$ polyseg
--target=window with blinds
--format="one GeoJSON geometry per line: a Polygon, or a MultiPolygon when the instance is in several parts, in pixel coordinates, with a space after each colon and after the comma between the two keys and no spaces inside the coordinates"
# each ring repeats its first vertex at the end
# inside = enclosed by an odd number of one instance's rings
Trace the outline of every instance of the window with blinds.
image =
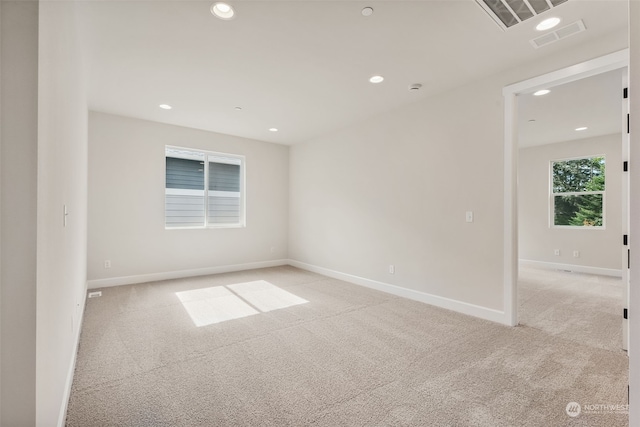
{"type": "Polygon", "coordinates": [[[166,168],[165,197],[165,228],[240,227],[244,226],[244,156],[192,150],[167,146],[165,150],[166,168]]]}

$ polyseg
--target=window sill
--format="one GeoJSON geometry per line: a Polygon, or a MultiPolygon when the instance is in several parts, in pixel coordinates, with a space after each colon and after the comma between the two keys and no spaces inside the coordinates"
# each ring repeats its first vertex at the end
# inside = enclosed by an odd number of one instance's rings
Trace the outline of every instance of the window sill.
{"type": "Polygon", "coordinates": [[[553,229],[557,229],[576,230],[597,230],[601,231],[606,230],[606,226],[559,226],[553,225],[548,228],[553,229]]]}
{"type": "Polygon", "coordinates": [[[183,227],[165,227],[165,230],[196,230],[219,229],[225,229],[242,228],[246,228],[246,224],[233,224],[229,225],[225,225],[205,226],[183,227]]]}

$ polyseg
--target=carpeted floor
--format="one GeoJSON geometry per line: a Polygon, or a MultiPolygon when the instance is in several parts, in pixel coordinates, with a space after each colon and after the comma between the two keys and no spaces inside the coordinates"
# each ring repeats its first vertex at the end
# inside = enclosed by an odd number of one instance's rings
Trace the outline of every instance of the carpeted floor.
{"type": "Polygon", "coordinates": [[[623,351],[614,351],[537,327],[523,326],[511,328],[356,286],[287,266],[252,271],[103,289],[103,297],[88,299],[66,426],[491,426],[627,426],[627,415],[622,411],[595,411],[595,405],[621,405],[627,403],[627,357],[623,351]],[[571,419],[564,410],[569,402],[580,402],[584,412],[571,419]]]}
{"type": "Polygon", "coordinates": [[[622,314],[623,310],[622,297],[622,278],[577,273],[555,270],[540,269],[523,263],[519,269],[518,293],[519,307],[519,320],[520,324],[529,326],[563,338],[590,346],[618,352],[622,347],[622,314]]]}

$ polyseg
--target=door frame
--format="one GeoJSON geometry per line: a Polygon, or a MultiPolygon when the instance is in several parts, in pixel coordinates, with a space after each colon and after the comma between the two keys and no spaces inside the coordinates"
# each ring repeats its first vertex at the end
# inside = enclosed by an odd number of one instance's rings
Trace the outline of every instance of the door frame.
{"type": "Polygon", "coordinates": [[[507,86],[503,88],[504,106],[504,240],[504,269],[503,273],[504,323],[513,326],[518,325],[517,302],[518,250],[518,233],[517,198],[518,148],[517,144],[518,126],[517,96],[534,92],[538,90],[571,82],[615,70],[629,67],[629,48],[620,51],[507,86]]]}

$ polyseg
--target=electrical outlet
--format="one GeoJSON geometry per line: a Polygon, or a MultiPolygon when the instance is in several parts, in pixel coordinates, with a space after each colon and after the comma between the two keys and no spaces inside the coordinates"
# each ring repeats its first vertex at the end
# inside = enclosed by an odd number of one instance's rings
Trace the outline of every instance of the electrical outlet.
{"type": "Polygon", "coordinates": [[[388,272],[389,270],[389,274],[395,274],[395,266],[393,265],[389,265],[388,272]]]}
{"type": "Polygon", "coordinates": [[[276,249],[275,246],[272,246],[270,249],[270,251],[272,254],[275,253],[276,249]]]}
{"type": "Polygon", "coordinates": [[[467,223],[472,223],[474,219],[473,211],[467,211],[466,214],[465,218],[467,223]]]}
{"type": "Polygon", "coordinates": [[[573,253],[573,257],[577,258],[580,257],[580,252],[578,250],[574,250],[573,253]]]}
{"type": "Polygon", "coordinates": [[[555,256],[559,256],[560,254],[560,249],[554,249],[554,254],[555,256]]]}
{"type": "Polygon", "coordinates": [[[104,268],[107,269],[111,268],[111,261],[109,260],[105,260],[104,263],[104,268]]]}

